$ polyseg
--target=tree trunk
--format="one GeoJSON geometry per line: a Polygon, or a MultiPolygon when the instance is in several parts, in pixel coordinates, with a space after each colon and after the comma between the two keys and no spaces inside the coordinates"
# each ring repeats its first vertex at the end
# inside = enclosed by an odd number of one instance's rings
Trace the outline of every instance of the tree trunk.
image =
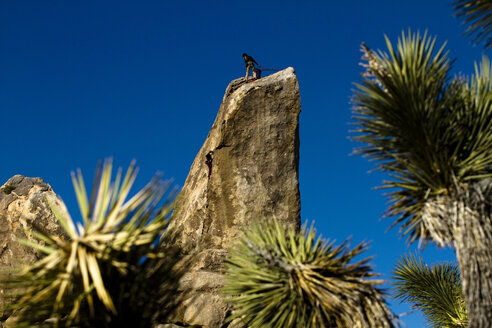
{"type": "Polygon", "coordinates": [[[450,245],[454,247],[461,273],[462,289],[468,312],[468,328],[492,328],[492,192],[492,179],[487,179],[462,187],[457,186],[454,197],[441,195],[427,201],[422,211],[422,221],[432,239],[440,246],[450,245]]]}
{"type": "MultiPolygon", "coordinates": [[[[469,321],[468,327],[472,328],[492,328],[492,245],[490,236],[482,242],[476,239],[472,231],[471,223],[467,222],[467,228],[458,228],[455,233],[456,243],[461,245],[455,246],[458,263],[461,271],[461,276],[463,289],[463,293],[467,305],[469,321]]],[[[491,231],[489,221],[489,236],[491,231]]]]}
{"type": "Polygon", "coordinates": [[[457,214],[456,219],[453,223],[453,242],[461,272],[463,292],[468,311],[469,323],[468,328],[492,328],[492,217],[491,213],[492,193],[492,184],[487,180],[470,188],[461,194],[455,205],[457,214]]]}

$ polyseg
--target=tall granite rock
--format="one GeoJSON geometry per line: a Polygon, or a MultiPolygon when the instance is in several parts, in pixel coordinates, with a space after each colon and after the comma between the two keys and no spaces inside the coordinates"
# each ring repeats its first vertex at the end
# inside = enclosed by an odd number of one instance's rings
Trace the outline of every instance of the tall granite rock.
{"type": "MultiPolygon", "coordinates": [[[[5,270],[17,268],[23,265],[32,263],[38,259],[39,255],[35,249],[24,245],[17,242],[16,239],[26,239],[31,241],[38,242],[30,233],[32,229],[32,224],[53,234],[67,237],[45,200],[48,199],[51,203],[56,204],[61,208],[65,208],[63,202],[56,196],[51,187],[40,178],[31,178],[20,175],[15,175],[6,182],[0,189],[0,270],[5,270]]],[[[9,300],[2,297],[5,292],[0,289],[0,322],[7,318],[8,314],[2,311],[2,305],[9,300]]]]}
{"type": "Polygon", "coordinates": [[[178,320],[186,324],[204,327],[223,327],[227,308],[218,290],[222,285],[223,261],[229,248],[240,238],[242,231],[248,228],[253,220],[276,218],[286,226],[300,227],[300,196],[298,182],[299,147],[298,118],[301,109],[298,82],[293,68],[288,68],[277,73],[246,84],[243,78],[232,81],[227,89],[215,121],[208,136],[193,163],[183,188],[177,200],[172,222],[180,230],[177,241],[182,247],[198,250],[197,261],[182,281],[183,287],[194,289],[193,298],[187,301],[178,316],[178,320]]]}

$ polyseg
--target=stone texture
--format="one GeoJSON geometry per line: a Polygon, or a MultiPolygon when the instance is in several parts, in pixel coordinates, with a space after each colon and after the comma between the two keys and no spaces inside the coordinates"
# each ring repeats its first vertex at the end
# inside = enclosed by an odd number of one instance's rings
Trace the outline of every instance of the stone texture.
{"type": "Polygon", "coordinates": [[[181,326],[174,324],[157,324],[152,328],[183,328],[183,326],[181,326]]]}
{"type": "Polygon", "coordinates": [[[194,297],[187,301],[177,316],[179,322],[202,327],[223,327],[227,308],[219,292],[223,282],[222,278],[223,262],[228,250],[241,236],[242,231],[254,220],[275,218],[286,226],[300,227],[300,196],[298,182],[299,147],[298,118],[300,111],[300,96],[298,82],[293,68],[288,68],[277,73],[247,84],[243,78],[232,81],[227,89],[215,121],[206,140],[195,159],[183,188],[177,199],[172,222],[179,231],[176,242],[185,249],[198,250],[197,260],[182,281],[182,287],[195,290],[194,297]],[[212,168],[210,178],[205,156],[213,150],[212,168]]]}
{"type": "MultiPolygon", "coordinates": [[[[7,270],[17,268],[25,264],[31,263],[39,258],[37,251],[29,247],[18,243],[15,239],[25,239],[38,242],[29,232],[31,231],[31,224],[36,224],[39,228],[61,236],[65,236],[56,218],[47,204],[45,199],[64,208],[62,201],[56,196],[51,187],[40,178],[31,178],[20,175],[15,175],[6,182],[0,189],[0,270],[7,270]]],[[[2,312],[2,304],[8,300],[4,299],[2,302],[2,295],[4,291],[0,289],[0,320],[4,320],[9,313],[2,312]]]]}
{"type": "Polygon", "coordinates": [[[242,229],[254,219],[275,218],[290,226],[298,226],[300,222],[300,197],[298,183],[299,140],[298,133],[298,116],[300,112],[300,98],[298,84],[293,68],[289,68],[251,83],[243,84],[224,98],[215,121],[204,144],[195,159],[183,188],[177,200],[174,215],[174,222],[183,230],[179,240],[182,245],[199,245],[201,249],[226,249],[237,239],[242,229]],[[205,161],[208,151],[214,151],[212,171],[210,179],[205,161]]]}

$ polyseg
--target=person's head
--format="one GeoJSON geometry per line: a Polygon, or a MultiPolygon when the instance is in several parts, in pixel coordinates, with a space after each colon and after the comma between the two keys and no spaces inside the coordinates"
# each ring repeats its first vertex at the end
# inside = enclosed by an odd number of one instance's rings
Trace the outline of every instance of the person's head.
{"type": "Polygon", "coordinates": [[[245,53],[243,53],[242,56],[246,58],[248,55],[245,53]]]}

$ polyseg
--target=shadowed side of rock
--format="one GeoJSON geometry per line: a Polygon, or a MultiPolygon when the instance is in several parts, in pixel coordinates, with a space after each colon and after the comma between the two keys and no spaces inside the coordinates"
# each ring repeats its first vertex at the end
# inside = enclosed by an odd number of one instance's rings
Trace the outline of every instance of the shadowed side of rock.
{"type": "Polygon", "coordinates": [[[198,251],[197,260],[183,283],[183,287],[196,290],[194,297],[187,302],[179,315],[180,321],[204,327],[222,327],[227,308],[219,292],[222,282],[223,261],[229,248],[240,238],[243,230],[248,228],[252,221],[275,218],[287,226],[300,227],[300,197],[298,181],[299,147],[299,130],[300,96],[297,78],[292,67],[250,83],[243,83],[243,79],[233,80],[228,87],[215,121],[206,140],[195,159],[183,188],[176,202],[172,223],[180,232],[176,241],[180,246],[198,251]]]}

